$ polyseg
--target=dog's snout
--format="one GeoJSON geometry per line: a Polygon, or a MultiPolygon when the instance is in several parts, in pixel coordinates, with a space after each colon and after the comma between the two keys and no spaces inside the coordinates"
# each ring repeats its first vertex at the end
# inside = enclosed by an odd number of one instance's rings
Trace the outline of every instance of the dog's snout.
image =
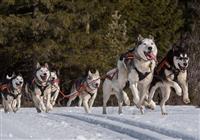
{"type": "Polygon", "coordinates": [[[48,75],[46,74],[48,73],[44,73],[44,76],[48,75]]]}
{"type": "Polygon", "coordinates": [[[148,50],[151,51],[152,51],[152,47],[148,47],[148,50]]]}
{"type": "Polygon", "coordinates": [[[22,84],[24,82],[20,81],[19,83],[22,84]]]}
{"type": "Polygon", "coordinates": [[[182,64],[185,66],[187,66],[187,63],[182,64]]]}
{"type": "Polygon", "coordinates": [[[94,85],[97,87],[100,85],[97,83],[94,85]]]}

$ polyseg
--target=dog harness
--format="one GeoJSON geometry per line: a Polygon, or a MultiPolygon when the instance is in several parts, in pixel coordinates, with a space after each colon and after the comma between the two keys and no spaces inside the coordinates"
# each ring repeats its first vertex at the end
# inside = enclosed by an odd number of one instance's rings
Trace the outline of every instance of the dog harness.
{"type": "MultiPolygon", "coordinates": [[[[138,73],[139,81],[141,81],[147,77],[151,72],[147,72],[143,73],[139,71],[135,65],[133,60],[136,59],[140,59],[135,56],[137,55],[134,55],[134,52],[135,48],[132,49],[125,53],[120,56],[120,59],[121,61],[124,60],[124,62],[126,65],[127,67],[128,64],[132,64],[131,65],[136,71],[138,73]]],[[[150,66],[150,70],[151,68],[152,63],[150,63],[149,68],[150,66]]]]}
{"type": "Polygon", "coordinates": [[[4,84],[0,86],[0,91],[1,91],[3,96],[4,96],[7,101],[8,98],[6,97],[11,96],[14,98],[12,99],[17,99],[18,96],[22,94],[18,92],[18,94],[12,94],[14,93],[13,86],[12,88],[10,84],[4,84]]]}
{"type": "Polygon", "coordinates": [[[89,82],[88,84],[85,78],[82,78],[77,80],[76,80],[75,84],[77,92],[78,90],[78,94],[79,94],[83,91],[90,95],[91,96],[93,96],[94,93],[92,93],[86,89],[88,88],[87,87],[92,90],[91,91],[94,89],[91,89],[89,85],[89,82]],[[84,84],[85,82],[86,84],[87,85],[84,84]]]}
{"type": "Polygon", "coordinates": [[[40,79],[35,78],[32,80],[31,89],[34,90],[34,85],[36,85],[41,91],[41,96],[45,95],[44,94],[45,89],[50,86],[50,81],[49,83],[48,79],[45,85],[41,85],[43,84],[38,80],[40,79]]]}
{"type": "Polygon", "coordinates": [[[174,65],[170,65],[167,59],[167,57],[163,58],[163,59],[158,66],[155,72],[155,74],[158,78],[159,76],[159,75],[161,71],[161,70],[166,68],[167,70],[172,71],[172,73],[166,76],[165,77],[166,81],[168,77],[172,75],[174,75],[174,77],[173,81],[177,81],[178,76],[180,72],[180,70],[176,68],[175,67],[174,65]]]}

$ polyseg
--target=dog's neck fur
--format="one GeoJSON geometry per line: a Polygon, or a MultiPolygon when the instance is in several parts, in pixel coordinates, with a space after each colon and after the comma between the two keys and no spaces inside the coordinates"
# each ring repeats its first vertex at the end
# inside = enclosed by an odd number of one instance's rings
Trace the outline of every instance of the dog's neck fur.
{"type": "Polygon", "coordinates": [[[155,61],[153,60],[145,60],[140,57],[137,52],[138,51],[134,51],[134,55],[137,57],[133,60],[134,62],[135,67],[139,70],[138,71],[145,73],[148,72],[152,72],[155,67],[155,61]]]}
{"type": "Polygon", "coordinates": [[[45,82],[38,79],[36,75],[34,79],[34,80],[37,85],[41,87],[46,87],[48,85],[49,81],[50,80],[45,81],[45,82]]]}

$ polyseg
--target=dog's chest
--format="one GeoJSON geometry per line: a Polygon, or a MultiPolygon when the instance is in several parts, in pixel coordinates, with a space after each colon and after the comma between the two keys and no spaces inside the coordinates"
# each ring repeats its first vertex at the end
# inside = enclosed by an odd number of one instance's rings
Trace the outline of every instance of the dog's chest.
{"type": "Polygon", "coordinates": [[[177,80],[181,82],[182,81],[187,81],[187,71],[183,71],[185,72],[179,72],[178,77],[177,75],[177,80]]]}
{"type": "Polygon", "coordinates": [[[58,90],[59,88],[58,84],[53,84],[51,87],[52,92],[54,92],[58,90]]]}

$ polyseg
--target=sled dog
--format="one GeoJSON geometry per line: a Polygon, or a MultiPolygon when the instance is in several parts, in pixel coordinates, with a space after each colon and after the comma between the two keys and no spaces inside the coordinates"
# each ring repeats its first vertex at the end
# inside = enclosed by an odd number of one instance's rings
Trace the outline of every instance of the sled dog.
{"type": "Polygon", "coordinates": [[[59,76],[59,72],[53,71],[52,71],[50,75],[51,90],[51,97],[50,102],[53,108],[53,106],[54,106],[60,91],[59,81],[58,74],[59,76]]]}
{"type": "Polygon", "coordinates": [[[98,71],[94,72],[96,73],[90,73],[92,72],[88,71],[88,75],[84,78],[82,78],[76,81],[75,82],[72,86],[71,91],[70,97],[67,103],[68,108],[70,106],[72,101],[78,96],[79,98],[79,105],[80,107],[83,102],[83,106],[86,112],[86,113],[90,113],[95,99],[98,91],[98,89],[100,85],[100,76],[98,71]]]}
{"type": "Polygon", "coordinates": [[[31,96],[37,111],[39,113],[43,111],[47,112],[51,110],[52,110],[52,104],[50,103],[51,97],[51,88],[52,88],[50,80],[50,72],[48,64],[46,62],[44,66],[42,66],[38,63],[37,62],[36,68],[35,75],[34,73],[34,78],[31,84],[26,84],[26,85],[25,89],[27,93],[31,94],[31,96]]]}
{"type": "Polygon", "coordinates": [[[107,113],[106,109],[107,103],[111,95],[115,95],[118,100],[119,109],[118,112],[119,114],[122,113],[122,107],[123,101],[124,101],[126,105],[130,105],[130,101],[128,95],[127,97],[127,93],[122,89],[125,87],[127,80],[127,72],[123,64],[121,63],[119,64],[118,62],[118,68],[115,68],[106,73],[106,78],[103,83],[103,114],[105,114],[107,113]],[[120,72],[120,76],[119,78],[119,74],[120,72]]]}
{"type": "Polygon", "coordinates": [[[23,78],[21,74],[17,75],[13,74],[10,78],[7,74],[6,79],[8,80],[6,84],[0,85],[0,89],[2,97],[3,105],[5,113],[10,112],[16,112],[20,109],[21,103],[22,89],[24,82],[23,78]]]}
{"type": "Polygon", "coordinates": [[[172,87],[175,91],[177,95],[181,96],[183,91],[183,100],[186,104],[190,103],[190,100],[188,96],[188,89],[187,74],[187,70],[189,59],[185,49],[180,45],[174,47],[170,50],[169,51],[164,59],[160,62],[156,68],[154,75],[154,78],[151,85],[149,97],[148,101],[151,101],[153,97],[156,90],[156,89],[160,88],[161,90],[162,95],[162,99],[160,104],[161,108],[161,113],[164,115],[168,114],[167,113],[165,108],[165,104],[168,99],[169,99],[171,91],[171,89],[172,87]]]}

